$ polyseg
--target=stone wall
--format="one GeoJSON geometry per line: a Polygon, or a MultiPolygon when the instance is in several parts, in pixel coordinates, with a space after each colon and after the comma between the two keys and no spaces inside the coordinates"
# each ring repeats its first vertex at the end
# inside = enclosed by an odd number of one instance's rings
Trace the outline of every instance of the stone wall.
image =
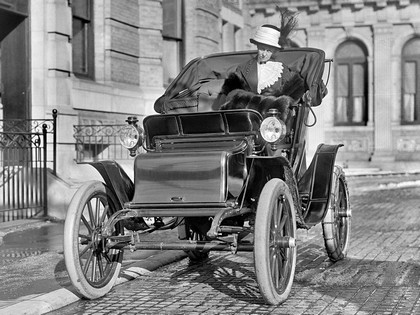
{"type": "MultiPolygon", "coordinates": [[[[301,47],[309,46],[323,49],[326,53],[326,57],[334,59],[337,48],[340,44],[348,40],[356,40],[367,50],[368,89],[367,93],[368,111],[368,118],[366,126],[336,126],[334,121],[335,93],[334,62],[331,68],[328,86],[329,93],[320,107],[314,109],[319,121],[316,126],[308,130],[308,155],[311,156],[320,142],[332,143],[341,142],[348,145],[340,149],[339,162],[368,162],[373,166],[387,164],[392,165],[393,161],[403,160],[417,161],[420,153],[420,126],[406,125],[401,124],[401,57],[403,45],[411,39],[420,36],[420,5],[418,1],[408,0],[375,0],[361,1],[357,0],[335,1],[298,1],[290,0],[283,2],[265,0],[261,1],[251,0],[249,4],[251,15],[251,23],[254,28],[263,23],[279,24],[279,14],[276,5],[298,12],[299,24],[291,39],[301,47]]],[[[328,77],[325,71],[324,80],[328,77]]]]}
{"type": "MultiPolygon", "coordinates": [[[[58,109],[58,150],[57,173],[63,178],[76,178],[84,173],[74,161],[76,152],[73,125],[86,124],[123,124],[127,116],[135,115],[140,118],[155,113],[153,107],[155,101],[164,91],[162,56],[163,58],[163,9],[161,0],[131,0],[117,1],[95,0],[92,21],[94,28],[94,78],[83,78],[75,76],[72,71],[72,16],[71,1],[61,0],[32,0],[31,5],[30,33],[31,43],[31,96],[32,116],[36,118],[49,118],[52,109],[58,109]]],[[[184,19],[182,44],[184,64],[192,59],[205,54],[220,52],[222,48],[222,14],[238,28],[243,28],[245,24],[241,15],[242,10],[238,1],[214,0],[182,0],[184,19]]]]}

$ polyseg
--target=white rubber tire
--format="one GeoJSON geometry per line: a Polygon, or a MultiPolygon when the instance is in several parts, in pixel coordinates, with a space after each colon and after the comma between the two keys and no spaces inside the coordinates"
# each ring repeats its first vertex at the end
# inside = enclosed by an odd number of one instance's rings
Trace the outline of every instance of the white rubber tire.
{"type": "Polygon", "coordinates": [[[296,265],[296,217],[294,204],[290,190],[286,183],[280,179],[274,178],[265,184],[260,195],[256,213],[254,237],[254,260],[256,276],[260,291],[265,301],[270,304],[275,305],[281,304],[287,299],[292,287],[296,265]],[[286,247],[280,244],[280,240],[291,239],[294,245],[286,247]]]}
{"type": "MultiPolygon", "coordinates": [[[[64,228],[64,255],[67,271],[71,281],[77,292],[87,299],[95,299],[103,296],[111,290],[118,276],[120,271],[123,254],[123,250],[117,250],[103,251],[100,239],[100,227],[109,217],[113,213],[117,210],[114,194],[101,181],[91,181],[81,186],[77,191],[72,199],[67,212],[64,228]]],[[[123,234],[122,228],[118,227],[116,233],[123,234]]]]}

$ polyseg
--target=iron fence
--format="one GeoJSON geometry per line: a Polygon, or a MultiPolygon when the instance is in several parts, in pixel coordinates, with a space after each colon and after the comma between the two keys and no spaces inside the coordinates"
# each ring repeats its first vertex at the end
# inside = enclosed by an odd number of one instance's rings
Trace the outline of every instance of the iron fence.
{"type": "Polygon", "coordinates": [[[129,151],[120,145],[119,138],[120,131],[122,127],[126,126],[126,124],[105,124],[103,125],[74,125],[74,137],[76,141],[76,162],[80,163],[87,162],[92,162],[102,160],[125,160],[130,159],[129,151]]]}
{"type": "Polygon", "coordinates": [[[47,187],[47,172],[49,163],[54,175],[56,171],[56,133],[57,111],[53,110],[52,115],[53,119],[35,119],[25,120],[21,119],[5,120],[0,120],[0,222],[4,222],[18,219],[29,218],[39,215],[47,215],[48,208],[47,187]],[[52,158],[48,158],[48,151],[52,151],[52,158]]]}

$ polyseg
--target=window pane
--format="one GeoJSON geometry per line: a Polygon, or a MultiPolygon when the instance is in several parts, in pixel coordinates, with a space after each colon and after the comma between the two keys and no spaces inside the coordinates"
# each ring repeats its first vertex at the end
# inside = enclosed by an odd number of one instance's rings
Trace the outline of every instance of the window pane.
{"type": "Polygon", "coordinates": [[[411,122],[420,123],[420,84],[419,80],[420,62],[420,38],[414,38],[405,45],[402,52],[402,83],[401,81],[402,89],[402,116],[401,118],[403,122],[411,122]]]}
{"type": "Polygon", "coordinates": [[[348,122],[347,110],[348,104],[348,98],[346,97],[338,97],[337,99],[336,114],[336,118],[337,122],[342,122],[340,123],[347,122],[348,122]]]}
{"type": "Polygon", "coordinates": [[[340,46],[337,51],[337,57],[339,60],[344,59],[359,59],[364,60],[366,59],[366,55],[361,46],[351,41],[347,41],[349,42],[346,42],[341,45],[340,46]]]}
{"type": "Polygon", "coordinates": [[[420,53],[420,40],[419,38],[415,38],[411,40],[404,46],[403,53],[404,56],[416,56],[418,57],[420,53]]]}
{"type": "Polygon", "coordinates": [[[404,94],[403,97],[403,111],[402,115],[403,115],[402,119],[407,122],[411,122],[415,121],[416,117],[415,112],[415,94],[404,94]]]}
{"type": "Polygon", "coordinates": [[[364,101],[364,97],[362,96],[355,96],[353,99],[353,114],[352,121],[355,122],[364,122],[364,114],[365,110],[364,101]]]}
{"type": "Polygon", "coordinates": [[[403,81],[404,81],[403,85],[403,89],[405,93],[409,93],[411,94],[416,92],[416,63],[414,62],[405,62],[404,65],[404,76],[403,81]]]}
{"type": "Polygon", "coordinates": [[[365,92],[364,90],[365,86],[364,66],[360,64],[355,64],[353,67],[353,96],[364,96],[365,92]]]}
{"type": "Polygon", "coordinates": [[[90,1],[84,0],[73,0],[72,3],[73,16],[78,16],[76,17],[82,18],[86,20],[90,20],[90,18],[89,11],[90,13],[89,7],[90,1]]]}
{"type": "Polygon", "coordinates": [[[82,21],[77,19],[73,19],[73,37],[72,41],[73,61],[73,72],[75,73],[86,74],[86,55],[85,50],[86,36],[85,25],[82,21]]]}
{"type": "Polygon", "coordinates": [[[338,81],[337,88],[338,86],[337,95],[340,96],[348,96],[349,94],[349,89],[348,76],[349,78],[348,69],[348,65],[339,65],[337,69],[338,73],[337,74],[338,81]]]}
{"type": "Polygon", "coordinates": [[[365,92],[365,84],[364,65],[358,64],[353,64],[353,75],[352,79],[353,83],[352,88],[353,86],[353,110],[352,121],[358,123],[364,122],[365,104],[364,98],[365,92]]]}
{"type": "Polygon", "coordinates": [[[335,77],[336,83],[336,113],[335,117],[337,123],[358,124],[366,124],[367,120],[367,109],[368,105],[366,96],[367,92],[367,58],[364,46],[355,41],[350,40],[340,45],[337,50],[335,58],[337,62],[335,77]]]}
{"type": "Polygon", "coordinates": [[[163,27],[162,34],[164,37],[168,37],[176,39],[182,39],[182,34],[181,15],[182,13],[181,8],[181,4],[180,0],[168,0],[162,1],[163,19],[163,27]]]}
{"type": "Polygon", "coordinates": [[[90,18],[93,9],[91,0],[72,0],[72,12],[73,16],[72,21],[72,58],[73,74],[94,79],[94,45],[93,22],[90,18]]]}

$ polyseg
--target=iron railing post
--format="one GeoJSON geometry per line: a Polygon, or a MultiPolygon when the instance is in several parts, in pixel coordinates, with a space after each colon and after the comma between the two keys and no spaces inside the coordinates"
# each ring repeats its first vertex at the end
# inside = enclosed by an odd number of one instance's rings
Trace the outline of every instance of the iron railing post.
{"type": "Polygon", "coordinates": [[[58,113],[57,109],[53,109],[52,113],[53,121],[53,175],[56,176],[56,165],[57,147],[57,117],[58,113]]]}
{"type": "Polygon", "coordinates": [[[43,140],[43,156],[44,154],[43,163],[43,196],[44,200],[43,204],[44,212],[44,216],[47,217],[48,215],[48,197],[47,168],[47,124],[43,124],[42,126],[43,140]]]}

